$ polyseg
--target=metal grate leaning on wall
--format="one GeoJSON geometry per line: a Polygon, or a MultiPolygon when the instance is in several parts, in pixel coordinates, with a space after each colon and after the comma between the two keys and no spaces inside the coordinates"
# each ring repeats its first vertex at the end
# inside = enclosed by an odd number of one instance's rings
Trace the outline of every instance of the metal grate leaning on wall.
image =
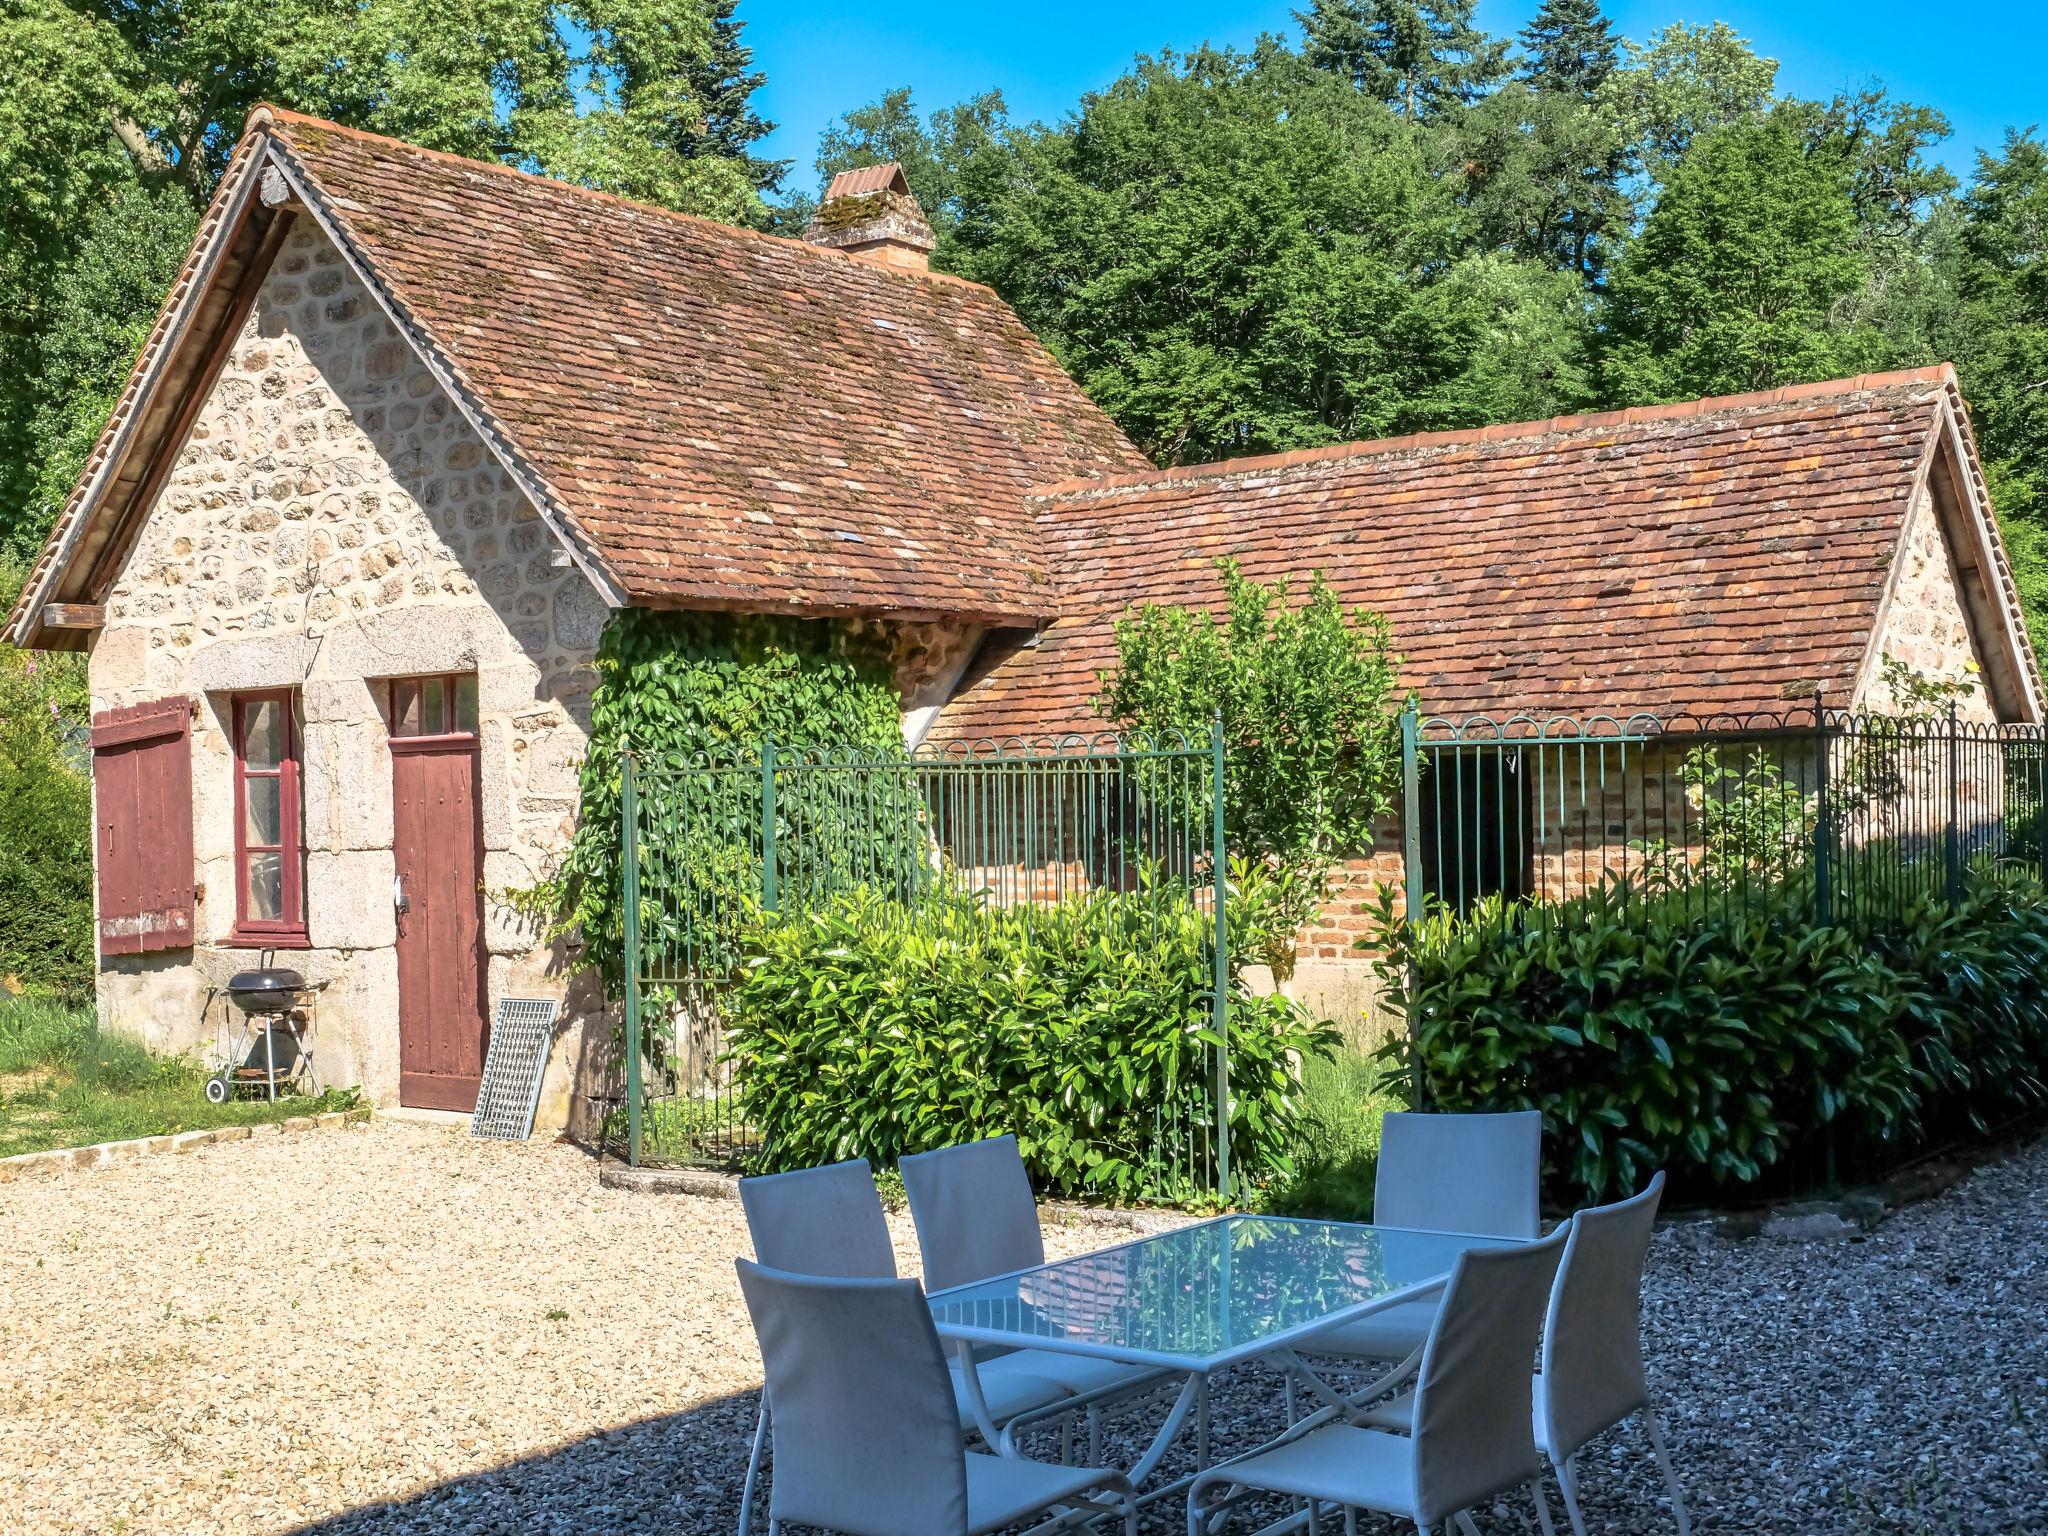
{"type": "Polygon", "coordinates": [[[560,1006],[560,1000],[505,998],[500,1001],[493,1025],[471,1128],[472,1136],[489,1139],[525,1140],[531,1133],[560,1006]]]}
{"type": "MultiPolygon", "coordinates": [[[[916,924],[943,905],[1011,919],[1099,893],[1154,889],[1186,904],[1204,920],[1208,1020],[1218,1040],[1226,1039],[1228,978],[1217,877],[1224,865],[1220,794],[1223,750],[1219,732],[1206,741],[1070,737],[1033,743],[959,745],[897,754],[786,750],[771,740],[741,760],[625,761],[622,801],[627,917],[627,1083],[626,1152],[629,1160],[685,1161],[746,1168],[775,1166],[775,1155],[747,1121],[745,1088],[730,1056],[722,998],[749,949],[752,925],[812,909],[859,889],[916,924]]],[[[1220,1113],[1227,1052],[1212,1048],[1198,1091],[1162,1105],[1142,1156],[1156,1161],[1162,1187],[1227,1190],[1229,1175],[1228,1125],[1220,1113]]]]}

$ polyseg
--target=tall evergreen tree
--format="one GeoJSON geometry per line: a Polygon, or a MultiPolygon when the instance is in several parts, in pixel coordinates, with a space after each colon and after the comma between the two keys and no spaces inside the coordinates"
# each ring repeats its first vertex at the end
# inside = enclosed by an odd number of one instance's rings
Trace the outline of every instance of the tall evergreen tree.
{"type": "Polygon", "coordinates": [[[1409,119],[1426,118],[1474,102],[1507,71],[1507,43],[1488,37],[1473,21],[1474,0],[1314,0],[1310,9],[1294,13],[1303,30],[1303,53],[1309,62],[1388,104],[1409,119]]]}
{"type": "Polygon", "coordinates": [[[1618,65],[1619,42],[1597,0],[1543,0],[1542,6],[1520,36],[1527,57],[1520,71],[1521,78],[1538,90],[1589,99],[1618,65]]]}
{"type": "Polygon", "coordinates": [[[1694,140],[1610,279],[1605,318],[1608,344],[1604,365],[1608,393],[1616,404],[1648,403],[1767,388],[1856,372],[1858,339],[1833,324],[1834,308],[1859,290],[1864,274],[1845,177],[1837,164],[1810,155],[1785,121],[1767,116],[1732,123],[1694,140]]]}
{"type": "Polygon", "coordinates": [[[757,190],[765,196],[777,190],[791,162],[757,156],[751,147],[775,130],[775,124],[762,118],[752,104],[752,96],[765,83],[766,75],[753,67],[753,49],[741,39],[746,24],[736,16],[738,0],[706,0],[711,32],[709,46],[685,68],[691,94],[702,113],[703,125],[682,135],[677,150],[688,158],[721,157],[744,163],[757,190]]]}

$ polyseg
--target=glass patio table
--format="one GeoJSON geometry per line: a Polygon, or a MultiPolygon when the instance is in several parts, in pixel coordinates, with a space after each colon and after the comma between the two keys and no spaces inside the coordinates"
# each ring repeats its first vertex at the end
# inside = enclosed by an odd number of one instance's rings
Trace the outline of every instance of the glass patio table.
{"type": "Polygon", "coordinates": [[[996,1432],[982,1407],[973,1356],[975,1345],[1028,1348],[1117,1361],[1182,1377],[1180,1393],[1151,1447],[1129,1472],[1135,1483],[1149,1476],[1194,1413],[1202,1425],[1197,1465],[1206,1465],[1206,1385],[1209,1374],[1247,1359],[1265,1358],[1305,1382],[1333,1413],[1344,1400],[1300,1362],[1296,1347],[1312,1350],[1315,1334],[1442,1288],[1462,1251],[1519,1246],[1517,1240],[1308,1219],[1229,1215],[973,1284],[932,1292],[928,1300],[937,1331],[963,1362],[981,1431],[992,1448],[1015,1455],[1015,1431],[1029,1415],[996,1432]]]}

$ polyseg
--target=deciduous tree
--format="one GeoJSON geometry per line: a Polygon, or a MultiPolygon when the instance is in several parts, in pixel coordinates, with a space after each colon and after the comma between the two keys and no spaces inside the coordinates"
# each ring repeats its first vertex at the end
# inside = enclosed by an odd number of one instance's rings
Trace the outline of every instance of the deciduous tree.
{"type": "MultiPolygon", "coordinates": [[[[104,396],[99,382],[75,401],[52,395],[101,371],[58,368],[45,378],[42,338],[62,273],[76,268],[101,216],[132,189],[173,189],[196,209],[209,194],[253,104],[262,99],[462,155],[506,161],[635,197],[735,221],[759,221],[768,166],[745,153],[764,128],[745,106],[760,77],[749,69],[730,0],[494,0],[481,7],[408,0],[0,0],[0,513],[16,546],[39,540],[49,501],[37,491],[77,468],[75,422],[104,396]]],[[[88,329],[134,336],[161,294],[137,290],[133,262],[98,284],[102,297],[139,308],[90,320],[88,329]]]]}
{"type": "Polygon", "coordinates": [[[1807,154],[1789,125],[1768,117],[1726,124],[1694,141],[1671,174],[1653,210],[1612,275],[1607,312],[1606,386],[1618,403],[1640,403],[1746,391],[1855,372],[1854,338],[1833,324],[1834,309],[1857,292],[1864,275],[1847,187],[1839,165],[1807,154]]]}

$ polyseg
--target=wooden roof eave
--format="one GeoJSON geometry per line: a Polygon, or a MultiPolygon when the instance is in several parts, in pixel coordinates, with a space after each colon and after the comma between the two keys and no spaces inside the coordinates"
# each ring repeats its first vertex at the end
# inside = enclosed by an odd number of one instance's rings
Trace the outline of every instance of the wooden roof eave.
{"type": "Polygon", "coordinates": [[[1900,576],[1913,513],[1923,495],[1930,497],[1944,537],[1957,561],[1961,600],[1976,648],[1984,653],[1984,683],[1997,718],[2008,723],[2039,724],[2044,718],[2042,679],[2003,543],[1990,502],[1960,393],[1951,380],[1931,404],[1924,450],[1901,505],[1899,537],[1858,668],[1849,707],[1859,708],[1880,676],[1884,642],[1900,576]]]}
{"type": "Polygon", "coordinates": [[[100,604],[139,532],[149,500],[175,462],[196,410],[223,365],[254,297],[255,289],[290,221],[290,210],[265,206],[257,194],[261,156],[253,151],[224,188],[211,230],[194,250],[182,295],[175,292],[137,364],[50,548],[25,587],[6,636],[25,649],[84,650],[92,629],[45,621],[44,607],[89,608],[100,604]]]}

